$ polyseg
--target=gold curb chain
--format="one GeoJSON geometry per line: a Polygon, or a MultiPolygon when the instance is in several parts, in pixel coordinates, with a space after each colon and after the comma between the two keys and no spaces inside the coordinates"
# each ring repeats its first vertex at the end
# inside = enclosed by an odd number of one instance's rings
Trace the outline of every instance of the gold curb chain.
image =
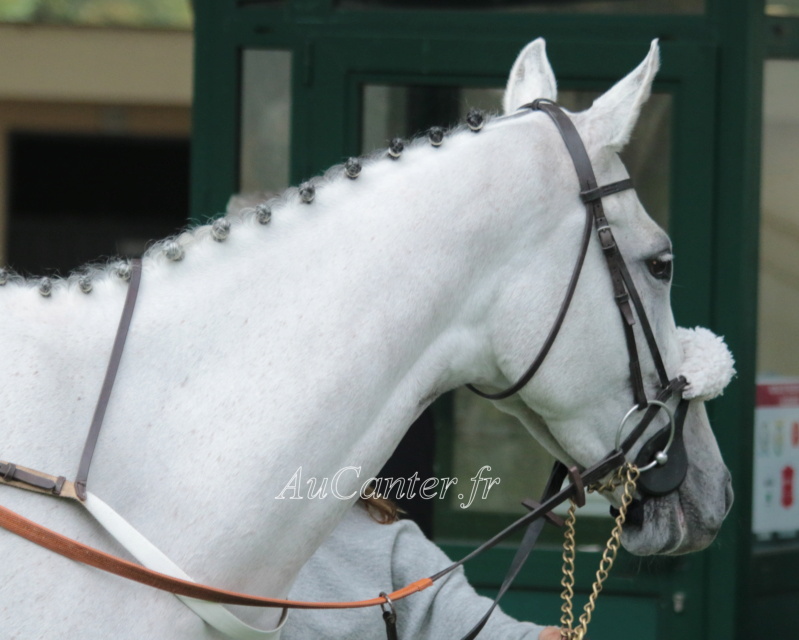
{"type": "Polygon", "coordinates": [[[623,525],[625,521],[628,507],[632,501],[640,471],[635,465],[628,463],[618,469],[611,479],[604,484],[590,487],[589,491],[610,491],[623,484],[624,488],[619,513],[615,520],[615,525],[602,555],[589,598],[580,617],[578,626],[574,628],[573,602],[575,581],[574,576],[576,553],[575,534],[576,512],[576,503],[571,499],[566,522],[566,528],[564,533],[562,578],[561,635],[564,640],[584,640],[599,595],[614,563],[618,552],[623,525]]]}

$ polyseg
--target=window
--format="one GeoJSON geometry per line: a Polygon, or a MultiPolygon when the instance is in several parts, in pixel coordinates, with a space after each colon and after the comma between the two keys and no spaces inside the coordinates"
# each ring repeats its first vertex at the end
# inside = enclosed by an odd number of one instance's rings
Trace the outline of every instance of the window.
{"type": "Polygon", "coordinates": [[[280,192],[289,186],[290,136],[292,100],[291,95],[292,56],[289,51],[249,49],[243,53],[242,76],[240,147],[240,173],[239,188],[242,193],[280,192]]]}

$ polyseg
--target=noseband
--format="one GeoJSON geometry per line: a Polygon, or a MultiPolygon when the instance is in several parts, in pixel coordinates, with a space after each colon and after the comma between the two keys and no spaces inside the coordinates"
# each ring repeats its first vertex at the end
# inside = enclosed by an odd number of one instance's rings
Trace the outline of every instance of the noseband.
{"type": "Polygon", "coordinates": [[[586,215],[579,252],[563,299],[556,318],[541,348],[529,367],[515,383],[502,391],[489,393],[467,385],[472,392],[491,400],[506,399],[521,390],[539,370],[556,339],[571,304],[588,249],[592,227],[594,227],[609,271],[615,299],[621,317],[629,359],[630,378],[634,405],[622,420],[617,433],[615,450],[627,454],[659,412],[663,411],[669,416],[669,424],[653,436],[644,444],[635,461],[642,474],[637,486],[643,495],[661,496],[675,490],[682,482],[687,471],[687,460],[682,434],[688,401],[681,398],[674,414],[665,403],[674,395],[680,395],[686,383],[683,377],[669,379],[654,334],[637,290],[605,216],[602,198],[633,188],[630,178],[602,186],[598,185],[589,156],[578,132],[568,115],[554,101],[539,99],[520,108],[545,112],[556,125],[572,160],[579,182],[579,195],[585,206],[586,215]],[[658,376],[660,387],[655,399],[649,399],[646,393],[634,330],[637,316],[658,376]],[[622,436],[627,423],[637,412],[644,412],[641,419],[623,441],[622,436]]]}

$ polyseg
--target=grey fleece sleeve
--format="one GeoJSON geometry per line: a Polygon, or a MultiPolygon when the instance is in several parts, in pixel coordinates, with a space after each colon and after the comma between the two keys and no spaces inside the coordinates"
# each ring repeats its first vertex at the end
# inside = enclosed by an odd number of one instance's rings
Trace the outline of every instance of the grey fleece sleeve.
{"type": "MultiPolygon", "coordinates": [[[[461,567],[436,582],[434,586],[397,603],[398,619],[398,630],[400,638],[459,639],[469,631],[482,617],[491,605],[491,600],[476,593],[467,580],[461,567]]],[[[428,576],[449,565],[451,561],[442,550],[426,538],[413,522],[404,521],[399,524],[392,555],[392,572],[393,585],[396,590],[422,577],[428,576]]],[[[536,640],[543,627],[527,622],[520,622],[510,617],[499,609],[495,609],[478,638],[482,640],[536,640]]]]}
{"type": "MultiPolygon", "coordinates": [[[[427,539],[412,521],[403,521],[390,525],[379,525],[372,520],[361,506],[355,506],[303,568],[289,594],[292,599],[333,601],[364,599],[377,596],[379,592],[395,590],[448,566],[451,562],[436,545],[427,539]]],[[[429,588],[396,603],[398,616],[398,632],[401,640],[458,640],[480,619],[490,605],[490,600],[477,594],[467,582],[462,569],[458,569],[429,588]]],[[[386,640],[385,629],[379,607],[366,609],[321,611],[291,611],[280,640],[386,640]]],[[[537,640],[542,627],[526,622],[518,622],[496,609],[478,640],[537,640]]]]}

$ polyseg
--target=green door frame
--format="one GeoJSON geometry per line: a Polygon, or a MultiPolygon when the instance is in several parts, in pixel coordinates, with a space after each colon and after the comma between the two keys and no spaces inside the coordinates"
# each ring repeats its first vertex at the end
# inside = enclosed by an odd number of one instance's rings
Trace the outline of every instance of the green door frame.
{"type": "MultiPolygon", "coordinates": [[[[628,557],[607,588],[612,597],[649,595],[656,600],[658,638],[712,638],[718,640],[756,637],[748,625],[753,559],[751,529],[751,497],[756,328],[759,179],[761,85],[766,29],[762,0],[707,0],[706,14],[689,16],[518,14],[428,11],[336,11],[333,0],[290,0],[284,3],[196,1],[196,59],[192,187],[193,218],[199,221],[222,210],[238,182],[240,55],[244,48],[287,49],[294,55],[291,176],[293,184],[358,151],[359,85],[364,79],[450,83],[494,84],[501,82],[519,48],[534,36],[543,35],[562,87],[603,87],[631,69],[642,57],[650,38],[661,37],[664,64],[657,88],[674,93],[674,139],[672,163],[672,234],[680,262],[677,276],[686,286],[674,288],[674,308],[682,325],[707,324],[725,337],[736,355],[738,374],[729,391],[711,407],[717,438],[735,480],[736,504],[717,542],[706,552],[683,559],[658,561],[641,577],[641,564],[628,557]],[[683,613],[673,615],[675,593],[686,597],[683,613]]],[[[557,581],[555,552],[544,552],[535,572],[523,572],[519,588],[547,600],[557,581]]],[[[489,590],[497,584],[496,567],[506,565],[507,550],[501,549],[472,569],[474,582],[489,590]]],[[[469,545],[457,544],[448,548],[457,555],[469,545]]]]}

